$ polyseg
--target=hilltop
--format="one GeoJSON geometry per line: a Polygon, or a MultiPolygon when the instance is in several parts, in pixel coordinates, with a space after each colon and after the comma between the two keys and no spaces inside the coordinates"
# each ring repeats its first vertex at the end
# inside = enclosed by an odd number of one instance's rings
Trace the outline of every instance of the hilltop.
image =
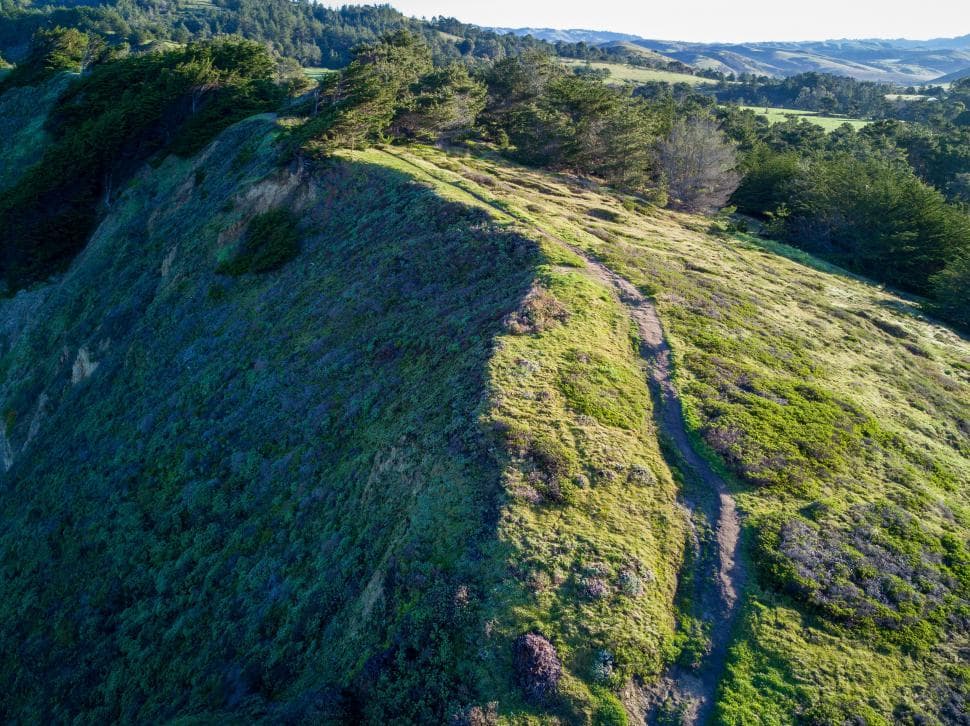
{"type": "Polygon", "coordinates": [[[970,698],[970,341],[966,338],[970,235],[961,141],[967,88],[958,83],[934,106],[933,125],[890,121],[829,131],[793,118],[773,125],[746,109],[719,108],[684,84],[616,88],[592,66],[574,71],[529,44],[491,62],[440,57],[438,42],[399,26],[354,50],[345,69],[311,80],[267,44],[229,37],[131,52],[92,33],[64,27],[40,30],[0,88],[8,143],[0,157],[0,512],[2,713],[23,722],[609,724],[959,723],[970,698]]]}

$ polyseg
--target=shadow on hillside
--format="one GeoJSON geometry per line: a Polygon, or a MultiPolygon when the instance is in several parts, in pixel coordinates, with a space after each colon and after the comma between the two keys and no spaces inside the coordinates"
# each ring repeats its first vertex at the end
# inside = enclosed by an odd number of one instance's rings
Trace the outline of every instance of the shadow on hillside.
{"type": "MultiPolygon", "coordinates": [[[[4,478],[2,558],[16,567],[0,599],[0,639],[7,654],[0,675],[13,689],[8,711],[30,721],[60,716],[150,721],[183,715],[323,721],[329,718],[439,722],[462,687],[456,662],[478,621],[477,604],[488,588],[482,542],[494,536],[501,472],[479,418],[487,395],[489,359],[503,320],[525,298],[540,260],[535,244],[496,227],[482,211],[443,200],[404,174],[361,163],[335,162],[293,193],[316,199],[301,215],[302,254],[277,273],[219,277],[212,247],[202,241],[233,202],[251,203],[228,154],[213,154],[204,196],[164,199],[150,182],[132,191],[131,219],[119,218],[66,274],[55,299],[37,317],[36,328],[4,364],[10,372],[0,394],[24,410],[8,418],[11,441],[25,450],[4,478]],[[71,361],[83,345],[98,364],[71,385],[71,361]],[[33,434],[30,412],[41,394],[44,417],[33,434]],[[61,357],[62,345],[72,350],[66,364],[33,365],[61,357]],[[154,209],[149,230],[141,209],[154,209]]],[[[185,195],[185,185],[171,184],[167,193],[185,195]]]]}

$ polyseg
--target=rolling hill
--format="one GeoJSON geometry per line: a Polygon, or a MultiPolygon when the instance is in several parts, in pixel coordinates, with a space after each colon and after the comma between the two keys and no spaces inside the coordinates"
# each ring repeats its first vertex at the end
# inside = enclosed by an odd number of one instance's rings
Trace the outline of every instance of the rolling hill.
{"type": "Polygon", "coordinates": [[[657,210],[578,178],[523,169],[490,155],[413,146],[342,152],[317,171],[279,164],[277,118],[266,114],[233,126],[197,156],[145,167],[120,195],[83,253],[63,276],[0,302],[4,536],[0,537],[7,582],[1,601],[5,712],[42,720],[261,720],[279,722],[409,721],[623,723],[712,713],[725,723],[746,723],[756,712],[780,724],[864,714],[869,723],[888,723],[899,712],[950,723],[966,701],[966,674],[956,666],[968,640],[959,620],[968,511],[966,419],[970,345],[917,313],[908,301],[784,247],[743,235],[724,237],[703,218],[657,210]],[[284,213],[300,242],[297,258],[273,273],[226,274],[257,219],[284,213]],[[910,594],[885,600],[885,587],[910,594]],[[853,551],[848,570],[832,572],[853,551]]]}
{"type": "Polygon", "coordinates": [[[933,83],[945,84],[950,83],[970,77],[970,67],[967,67],[960,70],[933,79],[933,83]]]}
{"type": "Polygon", "coordinates": [[[539,39],[607,44],[617,42],[632,43],[691,66],[734,74],[748,73],[773,76],[787,76],[813,71],[849,76],[861,80],[881,81],[909,85],[933,81],[941,76],[965,69],[970,61],[970,35],[952,38],[923,41],[893,40],[834,40],[815,42],[763,43],[697,43],[658,40],[630,37],[614,38],[592,31],[561,31],[541,29],[521,29],[507,32],[530,34],[539,39]]]}

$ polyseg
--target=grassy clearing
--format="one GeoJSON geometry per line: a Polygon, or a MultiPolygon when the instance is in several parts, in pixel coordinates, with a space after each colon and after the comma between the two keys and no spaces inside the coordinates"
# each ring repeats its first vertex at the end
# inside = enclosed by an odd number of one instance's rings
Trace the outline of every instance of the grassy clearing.
{"type": "Polygon", "coordinates": [[[321,67],[304,67],[303,72],[310,78],[318,81],[330,75],[338,72],[337,70],[321,67]]]}
{"type": "Polygon", "coordinates": [[[809,566],[796,546],[780,572],[754,548],[760,586],[751,592],[744,634],[735,649],[720,706],[720,718],[727,723],[790,723],[805,717],[830,721],[862,712],[874,723],[887,723],[900,713],[922,714],[932,722],[948,720],[967,694],[966,672],[950,667],[967,641],[966,631],[950,624],[967,602],[966,540],[970,519],[967,490],[959,484],[970,480],[970,443],[967,430],[970,343],[919,315],[910,302],[779,245],[709,233],[710,222],[665,212],[634,213],[634,206],[586,185],[472,157],[458,161],[427,150],[411,152],[463,179],[462,184],[517,219],[588,250],[655,296],[675,351],[678,383],[695,436],[739,481],[735,494],[745,516],[746,537],[754,544],[759,537],[819,526],[833,548],[845,548],[853,568],[833,575],[809,566]],[[868,590],[885,573],[884,584],[901,594],[887,599],[868,590]],[[839,594],[844,586],[861,588],[855,600],[839,594]],[[794,580],[784,567],[795,567],[800,574],[794,580]]]}
{"type": "Polygon", "coordinates": [[[828,116],[815,112],[793,109],[752,106],[741,106],[741,108],[753,111],[757,114],[766,117],[772,124],[783,122],[792,117],[802,120],[807,120],[822,127],[827,131],[831,131],[847,123],[857,130],[866,126],[871,122],[861,119],[838,116],[828,116]]]}
{"type": "MultiPolygon", "coordinates": [[[[652,82],[681,83],[697,86],[716,83],[712,80],[694,75],[613,63],[591,62],[590,66],[598,70],[607,70],[611,73],[608,80],[640,84],[652,82]]],[[[586,61],[575,59],[560,59],[569,68],[586,67],[586,61]]]]}

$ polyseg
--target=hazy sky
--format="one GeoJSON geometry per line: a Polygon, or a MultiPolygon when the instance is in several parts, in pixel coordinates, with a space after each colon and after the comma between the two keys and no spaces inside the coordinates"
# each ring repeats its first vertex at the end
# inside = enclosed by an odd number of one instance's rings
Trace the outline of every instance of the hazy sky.
{"type": "MultiPolygon", "coordinates": [[[[577,28],[617,31],[650,38],[707,41],[812,40],[839,38],[912,38],[951,37],[970,33],[970,0],[821,0],[653,0],[495,0],[473,1],[441,0],[390,0],[390,4],[408,15],[420,16],[448,15],[464,21],[487,26],[577,28]]],[[[346,4],[337,0],[326,5],[346,4]]],[[[388,0],[369,0],[374,4],[388,0]]]]}

